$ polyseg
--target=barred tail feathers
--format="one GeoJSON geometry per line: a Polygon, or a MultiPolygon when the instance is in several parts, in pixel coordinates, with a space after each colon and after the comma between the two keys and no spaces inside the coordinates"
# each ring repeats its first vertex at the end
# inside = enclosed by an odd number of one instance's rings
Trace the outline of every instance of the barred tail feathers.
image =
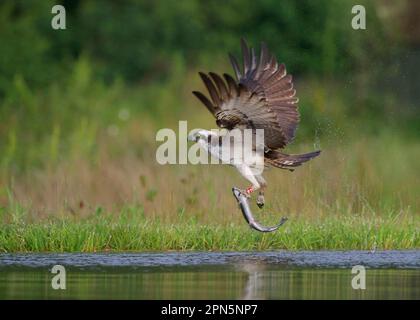
{"type": "Polygon", "coordinates": [[[303,154],[294,154],[290,155],[286,154],[276,151],[269,151],[266,155],[265,159],[268,164],[275,167],[286,169],[293,170],[293,168],[297,167],[310,160],[318,156],[321,152],[320,150],[312,152],[303,154]]]}

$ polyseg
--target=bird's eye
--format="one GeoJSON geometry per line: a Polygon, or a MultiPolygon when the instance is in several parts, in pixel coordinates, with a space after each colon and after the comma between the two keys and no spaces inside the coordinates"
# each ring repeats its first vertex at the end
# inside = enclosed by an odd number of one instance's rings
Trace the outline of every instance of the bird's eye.
{"type": "Polygon", "coordinates": [[[198,134],[195,138],[195,141],[198,142],[200,138],[200,137],[198,134]]]}

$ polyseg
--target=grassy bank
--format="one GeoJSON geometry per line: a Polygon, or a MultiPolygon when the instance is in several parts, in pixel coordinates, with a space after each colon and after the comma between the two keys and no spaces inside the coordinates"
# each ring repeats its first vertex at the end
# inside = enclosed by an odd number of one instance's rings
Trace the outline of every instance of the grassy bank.
{"type": "Polygon", "coordinates": [[[123,215],[117,216],[105,216],[101,215],[78,221],[67,219],[56,219],[33,223],[18,221],[3,224],[0,230],[0,252],[89,252],[112,251],[210,250],[269,250],[284,249],[288,250],[351,249],[359,250],[386,249],[407,249],[420,248],[419,227],[419,219],[409,218],[398,215],[385,218],[370,218],[358,216],[349,216],[316,220],[291,219],[277,232],[266,234],[251,231],[245,223],[221,225],[203,225],[192,219],[175,224],[169,224],[138,217],[123,215]]]}

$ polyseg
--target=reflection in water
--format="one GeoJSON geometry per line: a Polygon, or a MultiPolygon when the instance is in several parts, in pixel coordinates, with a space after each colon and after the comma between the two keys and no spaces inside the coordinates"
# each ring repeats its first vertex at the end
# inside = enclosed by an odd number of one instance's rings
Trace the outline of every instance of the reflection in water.
{"type": "Polygon", "coordinates": [[[240,265],[238,269],[248,273],[248,279],[245,286],[244,291],[244,295],[243,293],[242,299],[246,300],[255,299],[255,300],[260,299],[264,299],[264,296],[261,296],[264,286],[264,274],[265,266],[262,264],[254,264],[250,263],[248,264],[240,265]]]}
{"type": "Polygon", "coordinates": [[[366,269],[366,290],[353,290],[351,286],[351,269],[292,269],[279,266],[250,263],[241,265],[178,267],[102,268],[95,270],[84,270],[73,268],[67,270],[67,290],[52,290],[51,285],[52,275],[48,269],[8,268],[0,268],[0,299],[109,299],[420,299],[420,269],[366,269]]]}

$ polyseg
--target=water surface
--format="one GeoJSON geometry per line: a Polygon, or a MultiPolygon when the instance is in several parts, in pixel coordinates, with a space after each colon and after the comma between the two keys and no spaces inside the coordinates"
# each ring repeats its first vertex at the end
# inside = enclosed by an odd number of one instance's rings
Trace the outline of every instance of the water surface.
{"type": "Polygon", "coordinates": [[[283,251],[261,252],[192,252],[93,254],[0,254],[0,299],[420,299],[420,250],[410,251],[382,251],[378,252],[358,251],[301,251],[297,252],[283,251]],[[66,268],[67,290],[52,290],[51,281],[54,275],[51,271],[52,267],[58,264],[66,268]],[[351,283],[354,276],[350,271],[354,265],[363,265],[366,269],[366,290],[353,290],[351,283]]]}

